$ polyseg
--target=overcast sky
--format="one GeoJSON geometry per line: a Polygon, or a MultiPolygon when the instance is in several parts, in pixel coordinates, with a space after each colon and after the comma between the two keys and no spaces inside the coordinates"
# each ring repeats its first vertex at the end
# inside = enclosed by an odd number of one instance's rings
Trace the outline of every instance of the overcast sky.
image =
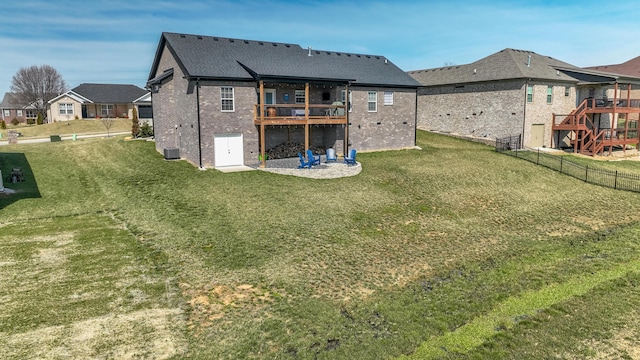
{"type": "Polygon", "coordinates": [[[258,1],[228,0],[216,1],[126,0],[1,0],[0,9],[0,94],[9,91],[12,77],[21,67],[46,64],[53,66],[61,73],[70,89],[82,83],[124,83],[144,87],[160,36],[163,31],[244,39],[291,43],[319,50],[384,55],[405,71],[469,63],[507,48],[526,50],[553,57],[580,67],[621,63],[640,55],[640,8],[635,1],[570,0],[556,1],[451,0],[447,1],[383,1],[361,0],[352,1],[316,0],[287,1],[267,0],[258,1]]]}

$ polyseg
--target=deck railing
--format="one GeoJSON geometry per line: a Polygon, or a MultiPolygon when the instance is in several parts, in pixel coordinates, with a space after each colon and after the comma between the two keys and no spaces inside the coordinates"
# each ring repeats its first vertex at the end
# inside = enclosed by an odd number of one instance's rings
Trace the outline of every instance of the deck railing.
{"type": "Polygon", "coordinates": [[[304,104],[272,104],[264,105],[264,116],[260,117],[260,110],[261,106],[258,104],[254,104],[254,122],[257,124],[262,123],[266,125],[275,124],[307,123],[314,124],[346,124],[347,119],[346,112],[346,106],[337,104],[309,104],[307,113],[304,104]]]}

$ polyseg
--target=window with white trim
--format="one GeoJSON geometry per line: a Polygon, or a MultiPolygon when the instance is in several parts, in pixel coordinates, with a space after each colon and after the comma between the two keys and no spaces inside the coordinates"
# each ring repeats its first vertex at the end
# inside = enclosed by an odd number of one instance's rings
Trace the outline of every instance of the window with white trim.
{"type": "Polygon", "coordinates": [[[385,91],[384,94],[384,105],[393,105],[394,101],[394,93],[389,91],[385,91]]]}
{"type": "Polygon", "coordinates": [[[59,114],[62,115],[73,115],[73,104],[71,103],[60,103],[58,104],[59,108],[59,114]]]}
{"type": "Polygon", "coordinates": [[[377,91],[369,91],[368,94],[368,112],[377,112],[377,91]]]}
{"type": "Polygon", "coordinates": [[[298,104],[304,104],[305,102],[305,90],[295,90],[295,103],[298,104]]]}
{"type": "Polygon", "coordinates": [[[571,96],[570,95],[570,88],[569,86],[565,86],[565,97],[571,96]]]}
{"type": "MultiPolygon", "coordinates": [[[[352,108],[352,91],[349,91],[349,92],[348,111],[351,112],[352,108]]],[[[346,102],[346,90],[341,90],[341,101],[344,105],[346,102]]]]}
{"type": "Polygon", "coordinates": [[[112,104],[102,104],[101,107],[101,116],[104,117],[112,117],[114,114],[114,105],[112,104]]]}
{"type": "Polygon", "coordinates": [[[527,102],[532,102],[533,100],[533,86],[531,85],[527,85],[527,88],[526,93],[527,91],[526,98],[527,102]]]}
{"type": "Polygon", "coordinates": [[[235,110],[234,92],[234,88],[232,87],[221,87],[221,111],[224,112],[234,112],[235,110]]]}
{"type": "Polygon", "coordinates": [[[36,110],[32,109],[27,109],[26,112],[26,117],[29,118],[35,118],[37,117],[37,113],[36,110]]]}
{"type": "Polygon", "coordinates": [[[4,111],[4,116],[6,117],[10,117],[10,110],[6,109],[4,111]]]}
{"type": "Polygon", "coordinates": [[[548,86],[547,89],[547,103],[550,104],[552,103],[553,99],[552,94],[553,96],[553,88],[552,86],[548,86]]]}
{"type": "Polygon", "coordinates": [[[18,117],[22,117],[23,115],[23,111],[22,109],[18,109],[17,111],[17,115],[18,117]]]}

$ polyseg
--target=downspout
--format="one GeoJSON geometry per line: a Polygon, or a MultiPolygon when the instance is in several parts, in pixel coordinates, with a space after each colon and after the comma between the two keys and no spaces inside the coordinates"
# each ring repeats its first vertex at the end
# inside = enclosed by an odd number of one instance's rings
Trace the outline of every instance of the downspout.
{"type": "Polygon", "coordinates": [[[419,88],[417,88],[416,91],[415,101],[414,120],[414,147],[417,146],[417,124],[418,100],[418,94],[419,88]]]}
{"type": "MultiPolygon", "coordinates": [[[[154,94],[153,96],[153,91],[150,92],[151,99],[152,119],[152,130],[155,129],[155,116],[153,114],[153,100],[154,94]]],[[[155,139],[155,132],[154,130],[152,138],[155,139]]]]}
{"type": "Polygon", "coordinates": [[[525,131],[526,121],[526,114],[527,100],[528,92],[527,94],[528,88],[528,81],[525,82],[524,92],[525,96],[524,97],[523,118],[522,133],[520,148],[524,148],[525,131]]]}
{"type": "Polygon", "coordinates": [[[200,81],[196,80],[196,98],[197,116],[198,146],[199,168],[203,170],[202,157],[202,149],[201,128],[200,106],[199,86],[199,82],[200,81]]]}

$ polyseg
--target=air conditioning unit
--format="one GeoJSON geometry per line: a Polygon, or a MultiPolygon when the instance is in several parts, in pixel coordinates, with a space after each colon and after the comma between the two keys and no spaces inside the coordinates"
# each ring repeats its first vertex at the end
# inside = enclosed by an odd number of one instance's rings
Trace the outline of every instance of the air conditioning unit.
{"type": "Polygon", "coordinates": [[[164,158],[167,160],[180,159],[180,150],[177,148],[165,148],[164,151],[164,158]]]}

